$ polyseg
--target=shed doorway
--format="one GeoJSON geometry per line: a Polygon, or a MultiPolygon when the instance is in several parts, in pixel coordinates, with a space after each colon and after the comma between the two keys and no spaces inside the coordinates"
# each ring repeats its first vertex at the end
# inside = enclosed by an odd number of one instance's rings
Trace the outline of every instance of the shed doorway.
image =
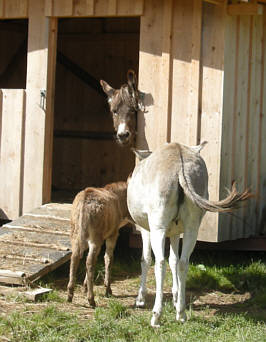
{"type": "Polygon", "coordinates": [[[119,88],[126,80],[126,72],[130,68],[138,72],[140,18],[97,18],[59,19],[58,28],[57,56],[55,94],[54,125],[52,184],[52,202],[71,202],[78,191],[88,186],[103,186],[108,183],[127,179],[129,173],[133,170],[135,161],[133,153],[127,148],[122,148],[115,142],[112,119],[106,99],[97,90],[99,79],[104,79],[115,88],[119,88]]]}

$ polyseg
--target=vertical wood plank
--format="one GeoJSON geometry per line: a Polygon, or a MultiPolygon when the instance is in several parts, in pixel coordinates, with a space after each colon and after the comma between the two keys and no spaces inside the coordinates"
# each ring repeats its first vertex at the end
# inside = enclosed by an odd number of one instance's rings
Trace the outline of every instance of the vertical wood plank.
{"type": "Polygon", "coordinates": [[[25,150],[24,173],[23,204],[23,212],[26,212],[42,204],[43,200],[44,167],[45,139],[45,127],[47,123],[45,108],[41,108],[40,103],[40,90],[46,90],[47,82],[48,58],[49,35],[51,35],[49,23],[50,19],[46,19],[44,11],[44,0],[36,1],[30,0],[29,4],[28,49],[27,86],[26,112],[25,131],[25,150]]]}
{"type": "Polygon", "coordinates": [[[2,101],[1,122],[2,129],[0,130],[1,136],[0,171],[0,218],[16,219],[21,213],[21,189],[23,173],[22,169],[23,163],[23,146],[24,131],[25,95],[25,90],[17,90],[10,89],[6,90],[2,90],[2,101]]]}
{"type": "MultiPolygon", "coordinates": [[[[168,94],[162,90],[169,87],[169,75],[165,74],[163,79],[161,72],[165,66],[162,63],[163,46],[168,43],[163,42],[163,28],[166,24],[164,21],[170,18],[162,16],[162,13],[168,14],[164,11],[166,2],[164,1],[147,0],[146,7],[145,16],[141,17],[140,38],[139,76],[139,89],[149,95],[145,97],[149,102],[146,108],[147,113],[139,113],[138,120],[138,129],[137,144],[138,148],[147,148],[154,149],[167,141],[168,113],[165,104],[168,100],[168,94]],[[164,96],[160,93],[163,92],[164,96]]],[[[165,40],[171,37],[164,37],[165,40]]]]}
{"type": "Polygon", "coordinates": [[[4,16],[5,11],[4,7],[5,3],[5,0],[0,0],[0,18],[3,18],[4,16]]]}
{"type": "MultiPolygon", "coordinates": [[[[239,83],[236,81],[237,77],[238,49],[237,44],[238,39],[237,35],[238,25],[237,26],[238,20],[235,16],[226,16],[225,29],[225,51],[224,70],[223,105],[222,135],[221,140],[222,145],[221,148],[221,162],[220,181],[221,185],[220,192],[220,198],[224,198],[227,194],[226,188],[230,190],[233,178],[232,175],[232,164],[233,160],[232,153],[232,142],[235,135],[234,131],[235,127],[234,123],[236,98],[235,91],[235,86],[239,83]]],[[[220,215],[219,220],[219,231],[220,239],[225,240],[231,240],[231,217],[227,215],[220,215]]]]}
{"type": "Polygon", "coordinates": [[[63,17],[68,16],[72,16],[73,12],[73,0],[55,0],[53,6],[53,16],[63,17]]]}
{"type": "Polygon", "coordinates": [[[249,104],[250,108],[249,123],[248,125],[249,129],[247,151],[246,174],[246,185],[256,193],[256,198],[249,201],[249,203],[245,210],[245,217],[247,221],[245,229],[245,236],[247,237],[251,234],[259,233],[259,224],[258,217],[259,212],[258,208],[259,202],[257,184],[259,157],[258,151],[259,141],[259,134],[260,110],[261,80],[263,72],[262,67],[262,50],[263,28],[263,20],[262,16],[254,16],[252,23],[253,27],[252,34],[253,34],[252,41],[252,54],[250,62],[250,97],[249,104]]]}
{"type": "Polygon", "coordinates": [[[7,0],[9,1],[5,1],[4,5],[2,3],[2,6],[4,6],[4,13],[5,18],[26,18],[28,15],[28,0],[7,0]]]}
{"type": "Polygon", "coordinates": [[[57,18],[52,18],[49,22],[48,47],[47,79],[46,112],[45,136],[44,157],[44,164],[43,187],[43,203],[48,203],[51,199],[52,173],[53,142],[54,124],[54,110],[55,88],[56,61],[57,46],[58,26],[58,22],[57,18]]]}
{"type": "Polygon", "coordinates": [[[54,8],[54,0],[45,0],[45,15],[48,16],[53,16],[54,8]]]}
{"type": "Polygon", "coordinates": [[[95,0],[76,0],[78,1],[74,1],[73,10],[73,14],[76,16],[90,16],[94,14],[95,12],[95,0]]]}
{"type": "Polygon", "coordinates": [[[193,2],[191,1],[178,0],[174,1],[173,20],[172,55],[173,60],[172,71],[172,99],[171,128],[171,141],[177,141],[188,145],[190,140],[189,137],[189,121],[188,117],[189,107],[191,76],[192,40],[193,2]]]}
{"type": "Polygon", "coordinates": [[[195,145],[199,143],[199,107],[200,85],[200,69],[201,47],[202,18],[202,0],[194,0],[193,3],[192,33],[192,51],[190,71],[189,98],[188,122],[189,128],[189,145],[195,145]]]}
{"type": "Polygon", "coordinates": [[[127,1],[123,0],[117,0],[117,14],[120,16],[139,16],[143,15],[144,7],[144,0],[127,1]]]}
{"type": "MultiPolygon", "coordinates": [[[[210,199],[217,200],[219,195],[220,187],[220,158],[221,146],[222,124],[222,108],[223,86],[224,62],[224,26],[225,14],[223,10],[215,5],[204,3],[203,8],[204,9],[203,16],[202,57],[202,83],[201,118],[200,141],[207,140],[208,144],[201,153],[206,163],[209,175],[209,191],[210,199]]],[[[207,213],[202,222],[200,230],[199,240],[203,234],[209,241],[218,241],[218,215],[213,213],[207,213]]]]}
{"type": "Polygon", "coordinates": [[[258,148],[259,158],[258,169],[257,186],[259,199],[260,203],[259,214],[259,225],[260,233],[266,234],[266,172],[266,157],[265,159],[266,151],[266,134],[265,136],[266,128],[266,68],[266,64],[265,60],[266,56],[266,12],[264,9],[263,18],[263,29],[262,52],[261,56],[262,58],[262,76],[261,83],[260,106],[259,134],[259,144],[258,148]]]}
{"type": "MultiPolygon", "coordinates": [[[[238,76],[236,94],[235,93],[236,98],[235,125],[234,140],[235,140],[233,153],[234,157],[233,162],[233,172],[232,177],[236,180],[239,189],[243,189],[245,186],[245,167],[247,155],[246,154],[246,138],[247,140],[246,132],[248,112],[247,102],[249,82],[249,67],[250,45],[250,17],[246,16],[241,16],[239,19],[239,45],[238,76]]],[[[231,228],[232,232],[232,238],[235,239],[243,236],[244,230],[244,222],[232,216],[232,224],[231,228]]],[[[242,208],[238,210],[237,216],[244,217],[244,209],[242,208]]]]}
{"type": "Polygon", "coordinates": [[[108,15],[113,16],[111,15],[116,15],[117,13],[117,0],[109,0],[108,3],[108,15]]]}

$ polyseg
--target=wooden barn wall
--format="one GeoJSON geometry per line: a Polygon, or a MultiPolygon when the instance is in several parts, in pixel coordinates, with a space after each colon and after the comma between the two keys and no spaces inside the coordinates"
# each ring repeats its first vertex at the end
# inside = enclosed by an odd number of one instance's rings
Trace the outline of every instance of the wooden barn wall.
{"type": "Polygon", "coordinates": [[[1,189],[0,194],[0,219],[4,219],[15,218],[22,214],[23,179],[23,170],[24,140],[25,116],[25,90],[19,89],[2,89],[0,92],[0,181],[1,179],[0,185],[1,189]]]}
{"type": "MultiPolygon", "coordinates": [[[[137,144],[139,148],[147,148],[154,150],[163,143],[173,141],[194,145],[206,139],[210,143],[205,147],[202,153],[207,165],[209,173],[209,184],[210,198],[218,200],[220,169],[220,148],[222,113],[223,74],[224,13],[223,7],[205,3],[198,0],[190,1],[179,0],[173,1],[169,0],[163,1],[145,0],[145,14],[141,20],[139,75],[139,88],[146,93],[146,113],[139,113],[138,124],[138,137],[137,144]]],[[[218,221],[218,215],[208,213],[201,226],[199,237],[207,241],[216,241],[217,237],[218,221]]]]}
{"type": "Polygon", "coordinates": [[[265,49],[266,17],[264,9],[264,14],[255,16],[228,16],[226,20],[225,49],[225,63],[223,119],[221,161],[221,196],[225,194],[224,187],[230,187],[232,181],[236,179],[239,189],[249,187],[255,195],[255,199],[250,201],[247,206],[237,212],[238,218],[227,216],[221,216],[220,221],[219,240],[234,239],[263,233],[266,216],[266,162],[265,158],[266,148],[265,134],[266,130],[265,109],[266,90],[265,85],[265,49]]]}
{"type": "MultiPolygon", "coordinates": [[[[45,16],[64,17],[69,17],[108,16],[139,16],[143,14],[144,0],[124,1],[126,0],[78,0],[80,1],[72,0],[44,0],[45,16]]],[[[0,0],[0,18],[24,18],[28,17],[29,5],[30,0],[0,0]]],[[[35,0],[36,4],[39,1],[35,0]]]]}

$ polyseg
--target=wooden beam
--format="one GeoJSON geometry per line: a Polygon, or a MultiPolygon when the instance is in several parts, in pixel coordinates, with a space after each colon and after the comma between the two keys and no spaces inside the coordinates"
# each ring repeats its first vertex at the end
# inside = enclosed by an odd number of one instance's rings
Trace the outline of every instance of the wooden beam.
{"type": "Polygon", "coordinates": [[[23,202],[23,211],[27,212],[41,205],[43,201],[43,196],[45,189],[43,189],[46,166],[44,164],[46,160],[45,153],[45,148],[47,133],[47,124],[50,125],[49,119],[49,113],[46,112],[45,106],[40,106],[41,92],[47,89],[47,95],[50,91],[47,87],[47,79],[49,71],[49,42],[50,36],[55,34],[51,29],[50,21],[52,18],[45,17],[44,8],[45,3],[44,0],[29,0],[28,52],[27,75],[27,89],[26,110],[25,133],[24,175],[23,202]]]}
{"type": "Polygon", "coordinates": [[[106,94],[104,93],[100,84],[99,81],[92,76],[86,71],[79,66],[59,51],[57,53],[57,61],[62,65],[69,71],[71,72],[82,81],[87,85],[91,87],[94,90],[100,95],[106,98],[106,94]]]}
{"type": "Polygon", "coordinates": [[[227,14],[232,16],[247,15],[245,16],[262,15],[263,13],[263,6],[257,3],[240,3],[238,4],[232,4],[227,6],[227,14]]]}
{"type": "Polygon", "coordinates": [[[202,0],[205,2],[212,3],[210,4],[220,5],[220,6],[225,4],[227,0],[202,0]]]}
{"type": "Polygon", "coordinates": [[[49,19],[48,36],[47,76],[46,95],[46,115],[45,134],[44,138],[45,142],[44,149],[44,159],[43,182],[43,198],[42,202],[47,203],[51,201],[52,174],[52,167],[53,145],[54,116],[54,109],[55,87],[56,61],[57,47],[58,25],[58,19],[53,17],[49,19]]]}

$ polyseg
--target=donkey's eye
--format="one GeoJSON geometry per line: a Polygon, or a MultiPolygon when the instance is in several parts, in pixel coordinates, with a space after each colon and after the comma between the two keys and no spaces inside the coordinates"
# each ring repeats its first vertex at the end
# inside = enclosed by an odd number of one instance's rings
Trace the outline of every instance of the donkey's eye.
{"type": "Polygon", "coordinates": [[[117,110],[114,110],[112,111],[114,115],[118,115],[118,114],[117,110]]]}

